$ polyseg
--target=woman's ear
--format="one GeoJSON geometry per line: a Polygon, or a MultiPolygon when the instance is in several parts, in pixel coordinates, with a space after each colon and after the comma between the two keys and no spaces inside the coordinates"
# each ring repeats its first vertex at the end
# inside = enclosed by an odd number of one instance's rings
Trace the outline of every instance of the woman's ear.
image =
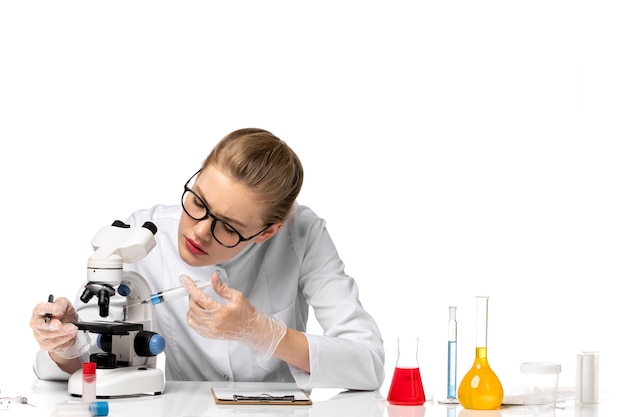
{"type": "Polygon", "coordinates": [[[284,222],[277,222],[279,223],[274,223],[258,236],[252,240],[256,243],[261,243],[269,239],[277,233],[280,229],[283,226],[284,222]]]}

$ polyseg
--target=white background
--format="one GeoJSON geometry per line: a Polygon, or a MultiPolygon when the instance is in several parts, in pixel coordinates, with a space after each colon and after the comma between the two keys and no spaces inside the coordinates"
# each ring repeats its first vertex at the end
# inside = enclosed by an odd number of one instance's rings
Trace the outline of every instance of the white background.
{"type": "Polygon", "coordinates": [[[519,385],[519,362],[533,360],[561,362],[560,387],[574,387],[576,353],[582,350],[600,350],[601,390],[619,390],[623,354],[617,341],[622,338],[624,259],[626,240],[625,152],[626,76],[626,12],[620,1],[485,1],[405,2],[394,1],[240,2],[86,1],[0,2],[0,178],[2,182],[0,388],[7,393],[32,380],[31,361],[37,347],[28,325],[32,307],[50,294],[73,296],[83,281],[92,236],[102,226],[156,203],[178,203],[184,181],[195,171],[217,140],[234,129],[252,126],[266,128],[288,142],[301,157],[307,174],[299,201],[323,216],[349,272],[360,284],[362,302],[379,323],[387,347],[387,389],[395,363],[395,336],[407,332],[420,336],[419,360],[425,386],[438,397],[445,396],[448,305],[458,305],[459,381],[474,361],[475,295],[490,295],[489,361],[508,391],[519,385]]]}

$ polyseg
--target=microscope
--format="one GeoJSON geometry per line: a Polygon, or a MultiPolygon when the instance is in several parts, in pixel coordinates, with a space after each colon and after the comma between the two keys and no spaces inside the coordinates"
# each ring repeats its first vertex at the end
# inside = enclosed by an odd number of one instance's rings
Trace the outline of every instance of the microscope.
{"type": "MultiPolygon", "coordinates": [[[[101,351],[90,355],[90,361],[96,363],[96,397],[105,398],[144,395],[158,395],[163,392],[165,381],[163,372],[156,367],[156,356],[165,349],[164,339],[156,332],[153,324],[154,304],[140,302],[151,296],[151,289],[143,277],[136,272],[123,270],[123,263],[133,263],[145,257],[156,245],[155,235],[158,229],[152,222],[146,222],[140,227],[132,227],[116,219],[111,226],[102,227],[91,241],[94,252],[88,259],[87,272],[87,282],[80,299],[84,303],[88,303],[93,297],[97,297],[97,306],[101,320],[90,322],[76,322],[77,330],[97,334],[97,344],[101,351]],[[105,320],[109,315],[110,298],[117,294],[126,298],[123,308],[123,320],[105,320]]],[[[78,370],[68,380],[68,393],[73,396],[82,396],[83,370],[78,370]]]]}

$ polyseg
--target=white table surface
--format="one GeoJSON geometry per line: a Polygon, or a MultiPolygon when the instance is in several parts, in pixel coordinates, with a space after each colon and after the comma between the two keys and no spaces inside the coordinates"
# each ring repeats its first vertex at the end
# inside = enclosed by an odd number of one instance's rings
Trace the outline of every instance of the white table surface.
{"type": "MultiPolygon", "coordinates": [[[[211,391],[211,386],[253,388],[263,387],[286,388],[293,388],[293,385],[283,384],[238,383],[186,382],[167,382],[163,394],[155,396],[148,396],[108,399],[110,417],[131,417],[222,416],[253,417],[270,416],[364,417],[524,417],[604,417],[624,415],[623,407],[618,407],[616,401],[602,398],[599,404],[578,409],[571,398],[557,404],[557,408],[548,408],[524,406],[502,406],[499,410],[489,411],[467,410],[460,406],[446,406],[430,400],[423,406],[408,407],[389,405],[386,400],[386,394],[379,391],[365,392],[347,392],[336,389],[314,389],[311,394],[313,405],[307,406],[275,405],[218,405],[214,403],[211,391]]],[[[17,416],[51,416],[57,404],[68,402],[80,402],[80,399],[69,396],[66,382],[38,381],[33,383],[30,393],[23,393],[29,404],[20,404],[16,402],[0,410],[0,417],[17,416]]]]}

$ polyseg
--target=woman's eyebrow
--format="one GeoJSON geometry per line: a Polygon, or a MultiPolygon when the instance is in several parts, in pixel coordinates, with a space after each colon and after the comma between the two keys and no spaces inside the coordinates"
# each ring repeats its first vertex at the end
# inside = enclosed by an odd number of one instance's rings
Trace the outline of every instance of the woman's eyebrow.
{"type": "Polygon", "coordinates": [[[233,224],[245,229],[246,225],[236,219],[226,216],[220,215],[212,210],[206,198],[201,191],[197,189],[194,184],[194,192],[198,194],[202,199],[204,203],[209,209],[217,218],[226,222],[229,224],[233,225],[233,224]]]}

